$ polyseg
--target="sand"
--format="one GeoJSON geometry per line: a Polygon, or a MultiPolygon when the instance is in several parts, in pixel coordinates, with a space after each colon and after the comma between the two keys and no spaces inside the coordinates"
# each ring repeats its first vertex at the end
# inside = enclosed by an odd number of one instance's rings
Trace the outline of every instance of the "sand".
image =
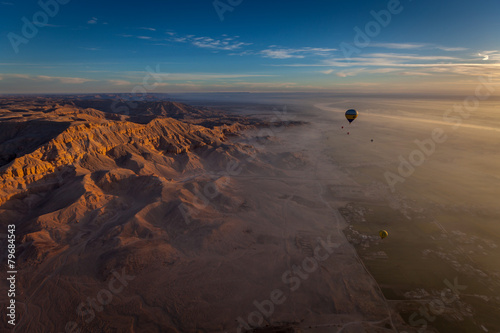
{"type": "MultiPolygon", "coordinates": [[[[49,145],[57,147],[60,158],[46,159],[48,149],[33,147],[3,167],[5,200],[0,208],[6,223],[16,223],[18,232],[17,323],[12,332],[235,332],[253,330],[312,332],[396,332],[404,329],[404,322],[389,306],[380,289],[343,233],[347,225],[338,209],[360,195],[376,202],[380,200],[380,192],[367,193],[325,153],[330,126],[317,117],[303,117],[291,110],[295,120],[309,122],[299,126],[286,127],[269,121],[269,117],[255,109],[264,122],[239,129],[240,135],[228,138],[219,127],[211,129],[169,118],[142,124],[106,119],[106,115],[86,112],[81,124],[71,120],[60,134],[48,134],[49,145]],[[86,134],[76,140],[76,151],[65,154],[66,134],[75,132],[86,134]],[[19,172],[29,163],[34,165],[33,171],[19,172]]],[[[2,311],[3,329],[9,328],[2,311]]]]}

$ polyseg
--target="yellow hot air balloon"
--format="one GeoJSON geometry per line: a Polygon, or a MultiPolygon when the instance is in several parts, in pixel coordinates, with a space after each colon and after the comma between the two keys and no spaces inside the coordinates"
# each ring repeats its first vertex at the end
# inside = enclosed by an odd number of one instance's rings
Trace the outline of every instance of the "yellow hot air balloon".
{"type": "Polygon", "coordinates": [[[345,116],[346,118],[349,122],[350,123],[356,119],[358,115],[358,113],[357,111],[353,109],[350,109],[346,111],[345,116]]]}
{"type": "Polygon", "coordinates": [[[388,232],[385,230],[380,230],[379,233],[379,237],[380,235],[381,239],[383,239],[387,237],[388,237],[388,232]]]}

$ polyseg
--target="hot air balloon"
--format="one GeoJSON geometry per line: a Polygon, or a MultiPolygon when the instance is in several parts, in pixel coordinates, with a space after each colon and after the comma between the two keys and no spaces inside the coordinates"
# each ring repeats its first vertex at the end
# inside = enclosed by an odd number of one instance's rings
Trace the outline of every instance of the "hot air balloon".
{"type": "Polygon", "coordinates": [[[345,116],[346,118],[349,122],[350,123],[356,119],[358,115],[358,113],[357,111],[353,109],[350,109],[346,111],[345,116]]]}
{"type": "Polygon", "coordinates": [[[388,232],[385,230],[380,230],[379,233],[379,237],[380,235],[381,239],[383,239],[387,237],[388,237],[388,232]]]}

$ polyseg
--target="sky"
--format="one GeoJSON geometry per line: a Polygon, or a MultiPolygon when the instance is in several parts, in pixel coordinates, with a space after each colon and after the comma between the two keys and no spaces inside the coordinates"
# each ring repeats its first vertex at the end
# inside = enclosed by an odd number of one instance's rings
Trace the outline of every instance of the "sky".
{"type": "Polygon", "coordinates": [[[99,93],[240,92],[315,92],[472,94],[481,77],[495,83],[500,83],[500,19],[500,2],[496,0],[382,0],[317,0],[313,2],[289,0],[285,1],[239,0],[146,0],[142,1],[90,0],[0,0],[0,93],[99,93]]]}

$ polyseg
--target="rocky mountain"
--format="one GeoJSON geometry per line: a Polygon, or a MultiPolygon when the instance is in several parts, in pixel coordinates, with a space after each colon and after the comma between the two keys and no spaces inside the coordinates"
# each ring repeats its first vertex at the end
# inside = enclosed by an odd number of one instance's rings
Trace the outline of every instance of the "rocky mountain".
{"type": "MultiPolygon", "coordinates": [[[[105,107],[110,101],[97,101],[82,103],[103,108],[105,112],[95,108],[76,106],[79,102],[52,101],[48,104],[37,102],[28,105],[18,104],[13,109],[11,102],[3,102],[0,121],[0,160],[1,204],[13,197],[20,198],[30,192],[31,188],[39,181],[69,167],[86,169],[90,172],[111,169],[130,164],[128,161],[138,159],[155,161],[152,172],[168,177],[194,167],[188,163],[179,163],[179,155],[184,154],[180,159],[197,159],[197,155],[222,147],[227,135],[233,134],[248,126],[249,120],[241,118],[246,125],[235,122],[229,125],[224,117],[206,110],[198,110],[183,104],[168,102],[142,103],[136,111],[135,116],[125,116],[112,113],[105,107]],[[177,120],[169,115],[182,118],[212,119],[211,128],[177,120]],[[127,118],[153,116],[149,122],[144,124],[131,121],[127,118]]],[[[145,165],[133,168],[135,172],[140,173],[145,165]]]]}
{"type": "MultiPolygon", "coordinates": [[[[16,225],[18,280],[18,301],[19,331],[40,332],[64,330],[66,322],[77,313],[78,301],[85,295],[98,293],[100,288],[122,269],[137,274],[151,265],[174,263],[200,247],[206,236],[205,232],[219,223],[211,217],[217,211],[227,212],[239,208],[242,203],[231,191],[231,186],[226,183],[224,173],[231,164],[237,165],[254,154],[253,147],[229,142],[227,137],[263,124],[259,121],[173,102],[138,102],[129,114],[112,112],[112,100],[72,100],[57,98],[4,98],[0,103],[0,209],[2,233],[10,223],[16,225]],[[209,207],[200,200],[207,184],[219,186],[219,191],[209,207]],[[204,215],[203,219],[185,215],[189,209],[204,215]]],[[[104,312],[101,319],[86,323],[86,318],[72,319],[88,332],[107,332],[118,328],[108,321],[109,328],[99,326],[104,317],[115,315],[104,312]]],[[[131,315],[141,315],[139,309],[129,309],[131,315]]],[[[145,282],[154,276],[145,275],[145,282]]],[[[167,322],[161,327],[171,327],[167,322]]]]}

